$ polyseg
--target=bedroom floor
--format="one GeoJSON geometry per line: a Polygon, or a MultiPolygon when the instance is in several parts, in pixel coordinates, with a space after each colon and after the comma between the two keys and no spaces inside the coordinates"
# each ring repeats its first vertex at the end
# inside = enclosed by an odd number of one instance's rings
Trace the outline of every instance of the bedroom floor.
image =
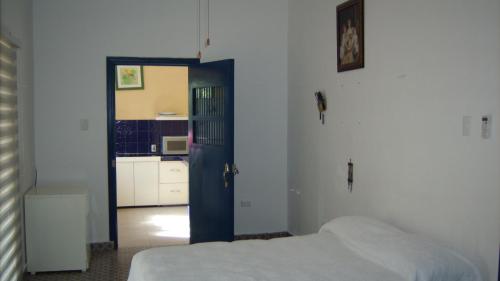
{"type": "Polygon", "coordinates": [[[126,281],[128,277],[131,262],[133,255],[146,248],[123,248],[116,251],[112,250],[108,250],[92,251],[89,271],[85,272],[75,271],[60,272],[40,273],[33,275],[25,273],[23,280],[26,281],[126,281]]]}
{"type": "MultiPolygon", "coordinates": [[[[134,254],[149,247],[139,247],[135,248],[121,248],[117,250],[93,250],[91,256],[90,267],[88,271],[83,273],[79,271],[61,272],[39,273],[35,275],[30,275],[29,273],[25,273],[23,280],[26,281],[126,281],[129,273],[131,261],[134,254]]],[[[268,239],[291,236],[289,233],[264,233],[266,234],[243,235],[235,236],[235,240],[260,239],[268,239]]]]}
{"type": "Polygon", "coordinates": [[[118,209],[118,240],[120,248],[165,246],[185,244],[189,244],[190,227],[189,226],[189,211],[188,206],[176,206],[174,207],[160,207],[132,208],[118,209]]]}

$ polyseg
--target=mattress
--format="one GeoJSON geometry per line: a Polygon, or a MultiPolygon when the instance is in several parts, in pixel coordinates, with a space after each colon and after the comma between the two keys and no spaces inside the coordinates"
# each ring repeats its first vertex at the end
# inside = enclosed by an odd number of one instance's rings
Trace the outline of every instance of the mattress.
{"type": "Polygon", "coordinates": [[[269,240],[251,240],[232,242],[217,242],[149,249],[134,255],[128,281],[186,281],[190,280],[223,281],[318,281],[326,280],[349,281],[482,281],[481,276],[476,266],[460,254],[430,240],[403,231],[395,227],[371,218],[354,216],[337,218],[323,225],[317,234],[269,240]]]}
{"type": "Polygon", "coordinates": [[[338,281],[399,281],[403,280],[400,276],[393,272],[364,258],[349,248],[333,233],[324,232],[304,236],[281,238],[270,240],[250,240],[231,242],[217,242],[197,244],[188,246],[174,246],[149,249],[136,254],[133,258],[128,281],[186,281],[190,280],[221,281],[255,281],[259,280],[278,281],[309,281],[333,280],[338,281]]]}

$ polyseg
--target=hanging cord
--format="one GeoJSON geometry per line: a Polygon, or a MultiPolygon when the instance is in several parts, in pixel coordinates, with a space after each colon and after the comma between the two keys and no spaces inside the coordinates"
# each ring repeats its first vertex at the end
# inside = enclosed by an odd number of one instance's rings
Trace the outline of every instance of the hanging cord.
{"type": "Polygon", "coordinates": [[[38,171],[36,167],[34,169],[34,186],[35,192],[38,192],[37,186],[38,176],[38,171]]]}
{"type": "Polygon", "coordinates": [[[198,44],[198,49],[197,58],[200,59],[202,55],[201,50],[201,0],[198,0],[197,18],[198,31],[197,29],[198,36],[197,40],[198,44]]]}
{"type": "Polygon", "coordinates": [[[205,42],[206,47],[210,46],[210,14],[210,0],[207,0],[207,35],[206,44],[205,42]]]}

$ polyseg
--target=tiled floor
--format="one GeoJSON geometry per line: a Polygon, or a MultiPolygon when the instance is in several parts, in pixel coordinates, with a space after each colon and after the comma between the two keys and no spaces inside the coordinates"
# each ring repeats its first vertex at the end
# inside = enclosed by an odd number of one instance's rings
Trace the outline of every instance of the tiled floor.
{"type": "MultiPolygon", "coordinates": [[[[161,245],[165,246],[168,245],[187,244],[189,241],[189,230],[188,207],[164,207],[160,208],[144,208],[120,209],[118,215],[120,247],[117,251],[113,250],[97,250],[92,252],[89,271],[83,273],[79,271],[63,272],[39,273],[31,275],[27,272],[24,276],[24,281],[125,281],[127,280],[131,262],[133,255],[141,250],[161,245]]],[[[241,235],[235,237],[235,240],[258,239],[269,239],[289,236],[289,233],[273,233],[269,234],[241,235]]]]}
{"type": "Polygon", "coordinates": [[[189,222],[189,211],[187,206],[182,206],[178,207],[164,207],[136,208],[118,209],[118,240],[120,248],[141,247],[148,247],[163,246],[185,244],[189,244],[189,237],[190,233],[189,222]]]}
{"type": "Polygon", "coordinates": [[[24,281],[118,281],[126,281],[127,279],[131,260],[134,254],[144,249],[159,246],[163,246],[185,244],[189,244],[189,236],[190,232],[189,223],[189,211],[187,206],[181,207],[136,208],[122,209],[118,209],[118,223],[119,245],[118,251],[106,250],[93,251],[89,271],[83,273],[78,271],[68,272],[39,273],[35,275],[25,274],[24,281]]]}
{"type": "Polygon", "coordinates": [[[110,250],[93,251],[91,258],[90,267],[87,272],[74,271],[64,272],[38,273],[35,275],[31,275],[27,272],[24,276],[24,281],[127,281],[131,260],[134,254],[144,249],[145,248],[123,248],[116,251],[110,250]]]}
{"type": "MultiPolygon", "coordinates": [[[[121,248],[116,251],[112,250],[98,250],[92,252],[90,267],[88,271],[83,273],[78,271],[68,272],[40,273],[33,276],[27,273],[24,275],[24,281],[127,281],[131,261],[134,254],[146,248],[121,248]]],[[[240,235],[235,237],[235,240],[258,239],[268,239],[291,236],[289,233],[284,232],[282,233],[275,233],[248,235],[240,235]]]]}

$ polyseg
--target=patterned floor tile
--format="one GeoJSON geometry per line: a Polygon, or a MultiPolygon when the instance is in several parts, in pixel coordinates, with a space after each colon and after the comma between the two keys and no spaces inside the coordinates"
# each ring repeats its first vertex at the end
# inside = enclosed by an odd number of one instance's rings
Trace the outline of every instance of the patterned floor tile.
{"type": "MultiPolygon", "coordinates": [[[[65,272],[38,273],[35,275],[25,274],[23,281],[126,281],[128,277],[131,262],[133,255],[142,250],[157,246],[163,246],[185,244],[189,243],[189,238],[186,237],[184,232],[189,231],[189,221],[187,218],[187,226],[170,228],[172,221],[179,225],[179,221],[185,224],[187,208],[167,209],[169,208],[150,208],[144,209],[124,209],[119,215],[119,223],[121,214],[122,222],[129,221],[121,225],[121,242],[119,250],[110,249],[108,244],[98,245],[92,252],[90,267],[87,272],[73,271],[65,272]],[[144,240],[134,241],[124,241],[128,238],[133,239],[139,229],[143,229],[139,232],[147,234],[141,238],[135,238],[144,240]],[[153,223],[149,225],[141,225],[137,219],[142,219],[153,223]],[[136,245],[141,247],[130,247],[130,245],[136,245]],[[121,248],[128,243],[128,247],[121,248]]],[[[235,240],[257,239],[268,239],[291,236],[286,232],[271,233],[244,235],[239,235],[235,236],[235,240]]]]}
{"type": "Polygon", "coordinates": [[[74,271],[62,272],[39,273],[33,275],[26,273],[23,280],[26,281],[127,281],[131,261],[134,254],[146,248],[121,248],[116,251],[114,250],[100,250],[92,252],[90,267],[87,272],[74,271]]]}

